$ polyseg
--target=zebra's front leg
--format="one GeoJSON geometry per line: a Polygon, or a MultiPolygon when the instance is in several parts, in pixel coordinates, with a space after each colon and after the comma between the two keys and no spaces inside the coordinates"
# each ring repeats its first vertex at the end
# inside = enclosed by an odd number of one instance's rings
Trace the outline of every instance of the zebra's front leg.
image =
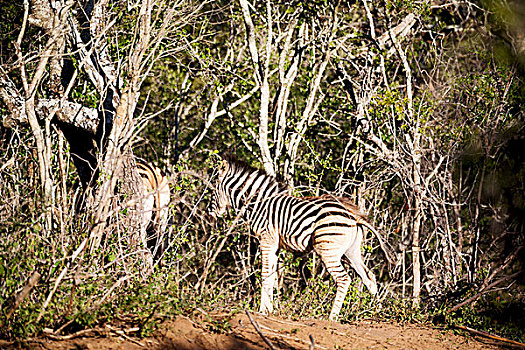
{"type": "Polygon", "coordinates": [[[262,282],[260,306],[259,312],[269,314],[273,312],[273,296],[277,275],[277,267],[278,255],[277,257],[278,246],[278,242],[265,242],[261,244],[262,268],[262,282]]]}

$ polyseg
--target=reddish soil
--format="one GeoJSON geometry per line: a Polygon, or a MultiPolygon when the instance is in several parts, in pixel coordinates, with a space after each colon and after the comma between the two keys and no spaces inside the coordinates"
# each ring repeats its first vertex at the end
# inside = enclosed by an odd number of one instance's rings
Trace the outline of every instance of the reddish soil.
{"type": "MultiPolygon", "coordinates": [[[[404,325],[387,323],[363,322],[352,324],[343,324],[321,320],[310,320],[294,321],[254,314],[253,319],[260,326],[260,330],[276,349],[311,349],[310,335],[314,340],[316,349],[423,349],[436,350],[459,349],[500,349],[504,345],[490,340],[457,335],[450,331],[443,331],[423,325],[404,325]]],[[[34,339],[18,344],[0,342],[0,349],[26,348],[31,349],[123,349],[127,350],[140,349],[179,349],[183,350],[212,349],[270,349],[245,314],[238,314],[229,321],[229,330],[219,333],[212,330],[211,322],[195,322],[186,317],[182,317],[163,323],[152,337],[142,339],[136,338],[116,329],[107,328],[105,332],[97,330],[97,336],[79,337],[60,341],[47,338],[34,339]]],[[[215,315],[211,317],[219,324],[225,324],[228,316],[215,315]]]]}

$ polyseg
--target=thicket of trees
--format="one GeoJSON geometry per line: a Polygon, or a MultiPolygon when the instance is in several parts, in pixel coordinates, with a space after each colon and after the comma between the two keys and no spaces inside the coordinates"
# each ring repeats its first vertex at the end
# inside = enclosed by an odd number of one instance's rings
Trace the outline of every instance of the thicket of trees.
{"type": "MultiPolygon", "coordinates": [[[[258,287],[256,242],[242,226],[231,229],[229,221],[213,226],[206,214],[219,153],[227,151],[285,181],[297,196],[330,193],[347,196],[360,205],[397,253],[397,265],[388,266],[372,236],[365,243],[366,256],[382,284],[378,300],[372,301],[357,281],[341,316],[351,319],[373,315],[398,318],[437,314],[524,337],[518,328],[525,329],[523,280],[525,207],[524,57],[525,51],[525,11],[519,1],[339,1],[190,1],[26,0],[22,3],[2,3],[0,62],[0,276],[1,332],[8,337],[28,336],[49,327],[56,335],[117,318],[138,324],[146,332],[151,322],[172,313],[210,305],[254,307],[258,287]],[[134,156],[150,160],[171,176],[172,195],[168,248],[160,260],[153,260],[146,243],[141,186],[134,156]],[[508,321],[505,328],[491,324],[488,317],[508,321]]],[[[285,255],[280,268],[282,314],[327,316],[327,307],[306,301],[333,297],[334,290],[316,258],[285,255]]]]}

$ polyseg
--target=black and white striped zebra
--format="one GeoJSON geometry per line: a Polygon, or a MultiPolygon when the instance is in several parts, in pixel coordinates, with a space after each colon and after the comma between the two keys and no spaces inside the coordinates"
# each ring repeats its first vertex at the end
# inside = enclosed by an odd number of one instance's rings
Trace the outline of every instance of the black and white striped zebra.
{"type": "Polygon", "coordinates": [[[299,198],[288,195],[283,187],[275,179],[261,171],[248,166],[228,157],[223,162],[214,192],[211,210],[212,216],[221,216],[229,206],[238,211],[243,211],[243,215],[260,242],[262,261],[262,287],[260,305],[260,312],[271,313],[273,309],[273,293],[276,282],[277,256],[279,248],[302,252],[313,249],[319,255],[327,270],[336,281],[337,291],[330,315],[331,320],[337,319],[350,284],[350,278],[340,261],[344,254],[372,295],[377,293],[377,286],[374,274],[364,265],[361,250],[361,244],[363,240],[363,226],[367,226],[380,236],[364,219],[362,213],[346,198],[327,195],[316,197],[299,198]]]}
{"type": "Polygon", "coordinates": [[[142,197],[143,203],[142,224],[145,236],[143,239],[146,246],[150,248],[153,254],[156,258],[160,257],[163,253],[167,245],[166,232],[169,218],[170,191],[168,178],[161,172],[159,168],[138,158],[137,161],[137,169],[142,181],[143,189],[142,197]]]}

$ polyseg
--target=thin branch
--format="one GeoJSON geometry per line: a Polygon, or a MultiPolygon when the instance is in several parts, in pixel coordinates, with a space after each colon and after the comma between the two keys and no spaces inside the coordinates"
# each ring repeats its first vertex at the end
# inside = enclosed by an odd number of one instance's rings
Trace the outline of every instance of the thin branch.
{"type": "Polygon", "coordinates": [[[47,299],[46,299],[36,320],[36,322],[39,322],[51,300],[58,287],[58,286],[63,279],[67,271],[71,265],[84,249],[88,239],[84,239],[78,247],[73,253],[70,260],[61,272],[59,276],[56,280],[52,290],[48,295],[47,299]]]}
{"type": "Polygon", "coordinates": [[[489,275],[484,281],[482,285],[482,290],[487,288],[488,283],[499,273],[507,267],[517,257],[518,253],[522,250],[524,246],[522,245],[515,248],[512,253],[507,256],[504,262],[489,275]]]}
{"type": "Polygon", "coordinates": [[[14,303],[10,310],[7,314],[6,319],[6,323],[22,302],[29,294],[29,293],[33,287],[37,284],[41,276],[39,272],[35,271],[31,276],[28,281],[28,282],[21,292],[16,296],[14,303]]]}
{"type": "Polygon", "coordinates": [[[485,293],[489,292],[490,288],[491,288],[497,285],[510,279],[512,279],[518,276],[523,272],[521,271],[515,273],[497,280],[481,290],[480,292],[471,297],[457,305],[447,311],[447,313],[451,313],[481,297],[485,293]]]}
{"type": "Polygon", "coordinates": [[[273,350],[277,350],[277,349],[273,344],[262,332],[258,324],[253,319],[250,312],[246,309],[245,308],[245,313],[246,313],[251,323],[257,332],[266,344],[273,350]]]}
{"type": "Polygon", "coordinates": [[[257,47],[255,37],[255,28],[253,22],[251,18],[249,6],[247,0],[239,0],[241,7],[244,20],[246,28],[246,32],[249,50],[254,66],[255,76],[257,85],[261,85],[262,81],[261,79],[263,74],[262,69],[260,65],[257,47]]]}
{"type": "Polygon", "coordinates": [[[315,348],[315,342],[313,336],[311,334],[309,335],[310,343],[309,350],[314,350],[315,348]]]}
{"type": "Polygon", "coordinates": [[[196,290],[203,287],[205,283],[209,270],[215,261],[218,255],[221,251],[228,238],[240,220],[243,216],[246,210],[246,206],[244,206],[239,212],[235,218],[232,224],[222,240],[219,244],[214,254],[207,263],[202,273],[200,278],[195,287],[196,290]]]}
{"type": "Polygon", "coordinates": [[[21,45],[23,37],[25,34],[28,19],[29,9],[29,0],[24,0],[24,15],[23,20],[22,27],[17,39],[16,44],[16,50],[19,57],[19,62],[21,71],[22,81],[26,93],[30,90],[27,83],[25,67],[25,62],[23,62],[21,52],[21,45]]]}
{"type": "Polygon", "coordinates": [[[525,348],[525,343],[518,342],[513,340],[502,337],[488,333],[488,332],[479,331],[469,327],[460,325],[456,325],[453,327],[467,331],[474,334],[483,336],[492,339],[497,340],[511,344],[524,348],[525,348]]]}

